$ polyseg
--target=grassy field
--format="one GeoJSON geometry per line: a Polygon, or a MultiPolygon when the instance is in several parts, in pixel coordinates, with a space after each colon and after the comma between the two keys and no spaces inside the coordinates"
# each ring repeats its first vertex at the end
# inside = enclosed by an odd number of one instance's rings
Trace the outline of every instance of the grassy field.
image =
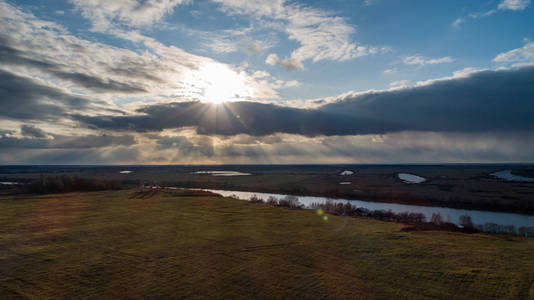
{"type": "Polygon", "coordinates": [[[206,195],[182,195],[164,192],[152,197],[141,197],[132,190],[51,195],[24,195],[0,196],[0,299],[33,298],[207,298],[213,299],[260,298],[286,299],[290,298],[443,299],[534,299],[534,239],[481,234],[467,234],[435,231],[413,232],[402,231],[404,225],[363,218],[328,217],[326,221],[312,210],[293,210],[206,195]]]}

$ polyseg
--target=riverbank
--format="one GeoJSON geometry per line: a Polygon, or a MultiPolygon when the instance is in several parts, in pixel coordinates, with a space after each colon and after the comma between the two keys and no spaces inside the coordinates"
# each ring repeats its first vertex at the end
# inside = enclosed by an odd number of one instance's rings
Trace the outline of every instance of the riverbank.
{"type": "Polygon", "coordinates": [[[0,283],[0,298],[92,297],[101,299],[122,297],[139,298],[201,297],[214,299],[241,298],[347,298],[471,299],[476,298],[527,299],[534,297],[534,240],[501,235],[467,234],[438,231],[404,231],[406,225],[363,218],[349,218],[329,215],[327,221],[313,210],[295,210],[273,207],[199,193],[163,192],[138,198],[134,190],[67,194],[2,196],[0,200],[0,265],[3,279],[0,283]]]}
{"type": "MultiPolygon", "coordinates": [[[[192,191],[202,191],[211,192],[222,196],[259,203],[275,205],[283,199],[292,199],[294,203],[290,206],[308,209],[330,208],[328,212],[335,214],[359,217],[371,217],[383,220],[399,222],[414,225],[419,229],[432,230],[443,230],[469,232],[481,232],[514,234],[526,237],[534,237],[534,216],[509,213],[439,207],[396,204],[392,203],[376,202],[318,197],[298,197],[294,195],[272,194],[251,192],[220,190],[201,189],[192,191]]],[[[190,189],[182,189],[174,187],[168,187],[166,189],[186,191],[190,189]]]]}

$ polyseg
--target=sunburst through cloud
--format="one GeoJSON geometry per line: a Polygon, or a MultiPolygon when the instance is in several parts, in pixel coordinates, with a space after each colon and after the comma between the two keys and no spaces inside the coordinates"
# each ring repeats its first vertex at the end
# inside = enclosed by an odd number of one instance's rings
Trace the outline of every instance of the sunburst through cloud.
{"type": "Polygon", "coordinates": [[[532,0],[335,0],[56,0],[52,1],[0,0],[0,299],[55,299],[60,298],[141,299],[534,299],[534,8],[532,0]]]}

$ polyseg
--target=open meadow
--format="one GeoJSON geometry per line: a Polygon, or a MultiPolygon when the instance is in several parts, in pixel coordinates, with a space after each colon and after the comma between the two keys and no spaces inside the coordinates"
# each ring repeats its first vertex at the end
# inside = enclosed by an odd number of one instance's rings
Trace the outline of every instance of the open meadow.
{"type": "Polygon", "coordinates": [[[328,215],[327,220],[312,210],[295,210],[219,197],[203,192],[179,191],[142,194],[132,190],[39,195],[23,194],[0,196],[0,299],[85,298],[207,298],[211,299],[262,298],[286,299],[290,298],[387,299],[534,299],[534,239],[498,235],[457,233],[441,231],[402,231],[407,225],[364,218],[352,218],[328,215]]]}

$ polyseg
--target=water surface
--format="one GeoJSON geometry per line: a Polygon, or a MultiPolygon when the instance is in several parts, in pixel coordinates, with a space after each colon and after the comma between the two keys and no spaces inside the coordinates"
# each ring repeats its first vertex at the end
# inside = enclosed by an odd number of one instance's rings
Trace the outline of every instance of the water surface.
{"type": "Polygon", "coordinates": [[[496,172],[489,174],[495,177],[509,181],[517,181],[530,182],[534,182],[534,178],[525,177],[523,176],[515,175],[511,173],[513,171],[509,170],[505,170],[497,172],[496,172]]]}
{"type": "Polygon", "coordinates": [[[399,173],[397,175],[399,179],[406,183],[413,184],[421,183],[425,181],[426,181],[426,179],[422,177],[413,174],[405,173],[399,173]]]}

